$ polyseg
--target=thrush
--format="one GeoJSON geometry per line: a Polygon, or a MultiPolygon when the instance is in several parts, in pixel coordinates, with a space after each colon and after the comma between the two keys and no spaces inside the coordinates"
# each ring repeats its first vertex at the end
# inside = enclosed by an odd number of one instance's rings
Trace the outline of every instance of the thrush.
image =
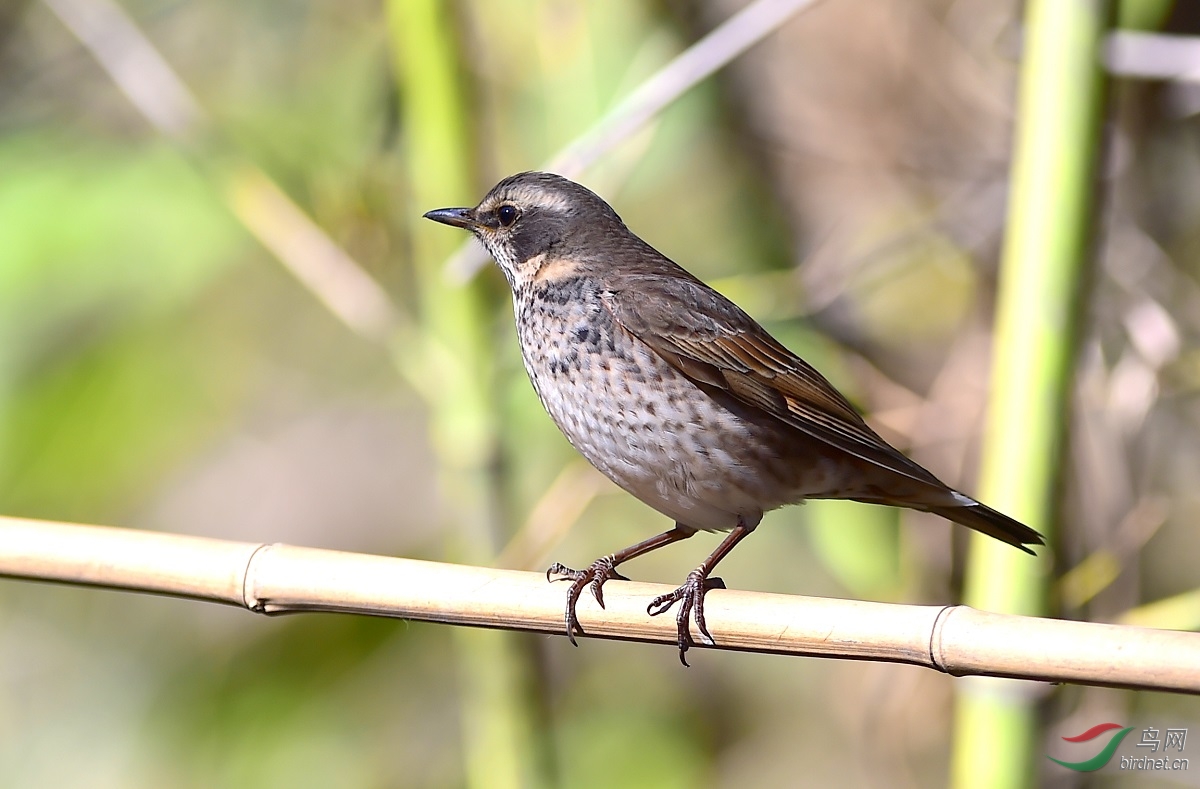
{"type": "Polygon", "coordinates": [[[818,371],[786,348],[740,308],[635,235],[604,200],[583,186],[553,173],[525,172],[503,179],[473,208],[446,208],[427,212],[425,218],[471,231],[493,257],[511,287],[518,338],[527,374],[543,406],[572,445],[595,467],[624,490],[675,521],[673,528],[575,570],[555,562],[546,577],[570,580],[564,617],[568,638],[583,633],[575,607],[586,587],[603,607],[603,588],[624,562],[703,531],[729,533],[675,591],[651,600],[647,613],[659,616],[676,605],[679,657],[686,666],[692,616],[702,637],[714,644],[703,615],[705,592],[719,582],[710,575],[719,562],[757,527],[765,512],[809,499],[842,499],[904,507],[936,514],[1031,553],[1025,546],[1044,543],[1039,532],[953,489],[879,437],[851,405],[818,371]]]}

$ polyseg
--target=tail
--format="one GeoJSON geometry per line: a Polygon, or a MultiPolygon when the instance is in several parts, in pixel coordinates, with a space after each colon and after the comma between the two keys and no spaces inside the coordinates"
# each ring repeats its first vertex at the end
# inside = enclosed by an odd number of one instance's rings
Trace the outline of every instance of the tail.
{"type": "Polygon", "coordinates": [[[1044,545],[1044,538],[1040,533],[1021,523],[962,494],[955,493],[955,498],[962,501],[962,505],[946,506],[930,506],[926,510],[999,540],[1032,555],[1036,554],[1026,545],[1044,545]]]}

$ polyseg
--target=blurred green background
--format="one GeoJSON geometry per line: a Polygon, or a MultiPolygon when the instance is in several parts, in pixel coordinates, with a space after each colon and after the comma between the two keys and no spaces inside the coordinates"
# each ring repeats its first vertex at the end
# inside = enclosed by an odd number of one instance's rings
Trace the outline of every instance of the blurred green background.
{"type": "MultiPolygon", "coordinates": [[[[444,265],[462,239],[419,216],[433,207],[474,204],[499,177],[543,163],[741,3],[670,0],[276,3],[57,0],[0,5],[0,513],[539,570],[555,559],[577,566],[668,527],[664,519],[589,471],[542,412],[521,368],[504,280],[490,265],[464,285],[444,265]],[[338,248],[381,286],[393,307],[351,298],[341,315],[326,305],[359,280],[338,266],[338,248]],[[295,274],[310,257],[336,272],[323,286],[304,285],[295,274]],[[97,63],[97,50],[129,69],[116,80],[97,63]],[[313,243],[305,215],[337,246],[313,243]],[[196,101],[179,105],[173,73],[196,101]]],[[[669,647],[469,631],[327,614],[270,620],[205,604],[5,581],[0,586],[0,783],[9,786],[198,787],[942,785],[947,780],[955,680],[919,668],[699,651],[685,671],[669,647]]],[[[613,204],[633,230],[737,301],[850,395],[881,433],[953,485],[975,491],[1020,44],[1018,4],[985,0],[829,0],[795,19],[579,176],[613,204]]],[[[1199,627],[1200,479],[1200,92],[1187,82],[1113,79],[1101,211],[1062,479],[1051,610],[1065,617],[1199,627]],[[1139,608],[1177,595],[1173,608],[1139,608]]],[[[777,512],[720,569],[731,588],[923,603],[955,602],[962,588],[964,537],[933,516],[824,501],[777,512]]],[[[1095,723],[1200,727],[1197,701],[1160,694],[1062,687],[1038,692],[1045,751],[1095,723]]],[[[636,578],[675,584],[714,546],[689,542],[630,564],[636,578]]],[[[1140,25],[1200,32],[1200,12],[1150,3],[1140,25]]],[[[1156,785],[1151,778],[1107,772],[1087,786],[1156,785]]],[[[1046,785],[1083,785],[1084,778],[1040,766],[1046,785]]]]}

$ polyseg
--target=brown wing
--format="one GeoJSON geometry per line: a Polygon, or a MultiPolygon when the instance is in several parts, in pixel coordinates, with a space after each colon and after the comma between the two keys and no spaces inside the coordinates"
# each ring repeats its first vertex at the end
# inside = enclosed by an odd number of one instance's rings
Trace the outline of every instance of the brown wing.
{"type": "Polygon", "coordinates": [[[853,455],[914,480],[944,489],[943,483],[886,443],[866,425],[854,408],[819,372],[775,340],[769,333],[733,303],[675,266],[651,272],[629,274],[616,278],[604,301],[617,323],[694,381],[723,389],[742,402],[756,408],[805,433],[853,455]]]}

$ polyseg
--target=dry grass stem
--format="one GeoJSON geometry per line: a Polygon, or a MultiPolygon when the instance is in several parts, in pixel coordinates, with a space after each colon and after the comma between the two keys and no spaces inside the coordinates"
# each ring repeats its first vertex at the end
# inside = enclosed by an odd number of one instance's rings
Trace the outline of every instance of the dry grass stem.
{"type": "MultiPolygon", "coordinates": [[[[401,317],[383,288],[311,218],[257,166],[243,160],[232,166],[223,186],[229,207],[250,233],[338,318],[359,335],[380,343],[389,340],[401,317]]],[[[195,138],[205,132],[210,120],[187,86],[124,10],[110,0],[45,0],[48,7],[79,40],[143,117],[167,138],[189,150],[195,138]]]]}
{"type": "MultiPolygon", "coordinates": [[[[549,159],[541,168],[575,179],[608,152],[637,133],[661,112],[693,87],[722,68],[780,27],[796,14],[815,4],[818,0],[756,0],[723,23],[672,60],[642,83],[610,112],[601,117],[593,126],[549,159]]],[[[488,258],[479,245],[467,242],[446,263],[447,276],[454,281],[462,282],[475,275],[488,258]]]]}
{"type": "Polygon", "coordinates": [[[229,179],[227,192],[229,205],[242,224],[332,313],[356,333],[371,341],[385,344],[400,325],[399,315],[388,295],[372,277],[322,230],[271,180],[260,170],[251,166],[244,166],[229,179]]]}
{"type": "Polygon", "coordinates": [[[612,484],[589,464],[581,459],[567,464],[534,505],[526,521],[501,552],[494,565],[502,568],[532,570],[544,563],[549,553],[566,535],[582,515],[595,497],[607,489],[617,490],[612,484]]]}

